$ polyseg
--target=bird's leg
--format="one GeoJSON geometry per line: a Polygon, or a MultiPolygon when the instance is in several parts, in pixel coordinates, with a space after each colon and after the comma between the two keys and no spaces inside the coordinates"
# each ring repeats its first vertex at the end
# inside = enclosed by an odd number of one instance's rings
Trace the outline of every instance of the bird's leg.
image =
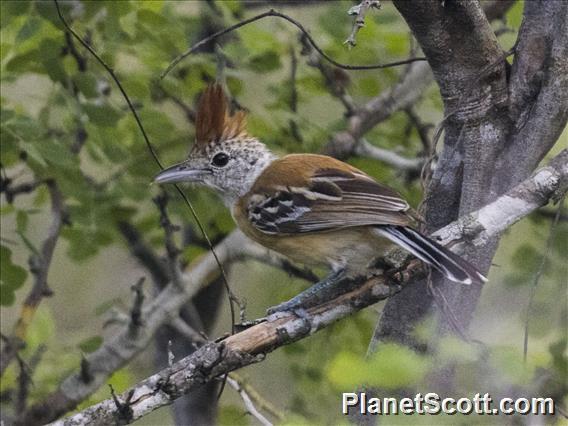
{"type": "Polygon", "coordinates": [[[300,308],[304,308],[314,306],[322,302],[330,299],[337,294],[338,285],[342,283],[344,276],[344,268],[334,272],[323,280],[313,285],[309,288],[288,301],[267,309],[267,316],[277,312],[290,311],[294,312],[300,308]]]}

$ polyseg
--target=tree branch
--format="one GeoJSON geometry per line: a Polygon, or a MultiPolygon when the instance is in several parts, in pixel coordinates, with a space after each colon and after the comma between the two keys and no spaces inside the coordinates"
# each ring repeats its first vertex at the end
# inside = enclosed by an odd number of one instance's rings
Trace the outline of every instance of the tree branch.
{"type": "Polygon", "coordinates": [[[360,156],[371,158],[381,161],[403,171],[420,171],[425,162],[425,158],[418,158],[410,159],[402,156],[394,152],[374,146],[367,141],[363,139],[356,145],[354,153],[360,156]]]}
{"type": "MultiPolygon", "coordinates": [[[[167,405],[180,396],[226,373],[263,360],[266,353],[308,336],[349,315],[396,293],[411,282],[425,274],[422,264],[416,260],[407,261],[405,269],[396,275],[397,281],[387,279],[385,275],[372,277],[361,285],[323,304],[307,309],[307,317],[299,318],[294,315],[273,315],[263,322],[218,342],[206,344],[193,354],[143,381],[119,396],[122,401],[129,399],[130,421],[135,420],[163,405],[167,405]]],[[[465,245],[482,246],[489,240],[500,234],[512,224],[546,203],[551,199],[556,199],[568,191],[568,150],[563,150],[549,165],[537,171],[528,179],[495,201],[447,226],[434,234],[442,245],[460,241],[451,248],[459,252],[465,245]]],[[[54,423],[60,425],[109,424],[115,417],[118,409],[112,398],[84,410],[70,418],[54,423]]]]}
{"type": "MultiPolygon", "coordinates": [[[[179,316],[180,309],[201,289],[209,285],[221,275],[214,254],[209,252],[191,264],[182,278],[185,287],[181,288],[172,284],[164,285],[162,290],[149,305],[143,308],[141,316],[145,320],[135,336],[129,332],[129,322],[124,323],[115,335],[105,340],[99,349],[87,355],[84,360],[89,366],[90,380],[85,382],[79,368],[64,380],[58,389],[31,407],[21,415],[20,424],[48,423],[72,409],[95,392],[115,371],[122,367],[150,343],[157,330],[164,324],[174,323],[179,316]]],[[[220,261],[226,265],[246,258],[248,253],[251,257],[268,261],[280,267],[281,257],[269,255],[267,250],[250,242],[240,231],[234,231],[214,248],[220,261]]],[[[315,278],[306,274],[305,278],[315,278]]]]}
{"type": "Polygon", "coordinates": [[[54,180],[47,180],[46,183],[50,197],[51,203],[52,221],[47,231],[47,235],[42,244],[40,251],[31,255],[29,261],[30,265],[30,269],[34,276],[34,283],[22,305],[20,315],[14,327],[13,333],[6,341],[1,354],[0,361],[0,377],[10,363],[16,356],[19,350],[24,347],[28,329],[39,306],[44,297],[51,296],[52,292],[48,285],[48,275],[52,258],[60,233],[62,227],[66,220],[63,197],[54,180]]]}
{"type": "Polygon", "coordinates": [[[326,154],[341,159],[345,159],[353,153],[359,140],[369,131],[378,124],[386,120],[394,113],[407,108],[415,104],[424,91],[434,80],[428,63],[417,63],[411,65],[408,71],[404,73],[399,82],[395,85],[369,101],[364,105],[356,109],[356,113],[349,118],[348,129],[334,134],[322,151],[326,154]]]}

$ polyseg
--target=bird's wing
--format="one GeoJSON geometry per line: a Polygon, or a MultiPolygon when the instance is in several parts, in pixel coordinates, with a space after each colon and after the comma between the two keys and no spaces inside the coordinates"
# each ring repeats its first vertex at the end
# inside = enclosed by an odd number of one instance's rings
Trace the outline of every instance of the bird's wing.
{"type": "Polygon", "coordinates": [[[349,170],[334,168],[316,169],[302,186],[282,185],[275,187],[270,191],[252,193],[248,200],[247,211],[250,222],[260,231],[270,234],[292,234],[328,231],[333,229],[369,225],[409,225],[411,220],[407,212],[410,205],[395,192],[386,186],[380,184],[367,175],[355,169],[349,170]]]}

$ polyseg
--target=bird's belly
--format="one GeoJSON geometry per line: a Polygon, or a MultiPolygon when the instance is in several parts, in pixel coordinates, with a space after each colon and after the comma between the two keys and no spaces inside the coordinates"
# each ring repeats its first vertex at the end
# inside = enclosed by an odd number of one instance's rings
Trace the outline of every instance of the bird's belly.
{"type": "Polygon", "coordinates": [[[345,268],[349,271],[356,274],[363,273],[373,259],[382,255],[389,245],[388,241],[373,235],[368,227],[360,228],[344,229],[339,231],[305,234],[290,236],[278,236],[266,235],[261,243],[271,249],[280,253],[297,262],[310,266],[328,266],[335,270],[345,268]]]}

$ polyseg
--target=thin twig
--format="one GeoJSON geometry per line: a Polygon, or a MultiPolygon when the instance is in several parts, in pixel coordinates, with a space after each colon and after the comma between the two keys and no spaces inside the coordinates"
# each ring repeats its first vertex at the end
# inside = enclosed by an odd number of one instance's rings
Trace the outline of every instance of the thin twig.
{"type": "MultiPolygon", "coordinates": [[[[298,100],[297,77],[298,60],[295,51],[293,47],[290,47],[290,90],[289,107],[292,113],[297,115],[298,109],[298,100]]],[[[301,143],[303,142],[303,138],[299,130],[297,120],[291,118],[289,121],[290,131],[291,135],[296,141],[301,143]]]]}
{"type": "Polygon", "coordinates": [[[355,15],[356,17],[353,24],[352,30],[349,36],[345,41],[344,44],[346,44],[350,47],[356,47],[356,37],[361,28],[363,28],[365,24],[365,18],[367,14],[370,10],[374,8],[378,10],[382,7],[379,0],[362,0],[360,4],[357,5],[350,8],[348,12],[349,15],[355,15]]]}
{"type": "Polygon", "coordinates": [[[370,65],[351,65],[338,62],[326,54],[318,45],[306,29],[299,22],[287,15],[272,9],[268,11],[242,21],[229,27],[219,31],[203,39],[196,43],[190,48],[175,58],[162,73],[159,78],[162,79],[181,61],[209,42],[251,23],[267,17],[279,17],[291,23],[299,29],[307,37],[314,49],[316,49],[320,55],[335,66],[348,70],[363,70],[382,69],[406,64],[417,61],[426,61],[425,57],[411,58],[405,60],[382,64],[370,65]]]}
{"type": "Polygon", "coordinates": [[[355,147],[354,153],[359,156],[376,159],[399,169],[406,171],[419,172],[426,160],[423,158],[406,158],[392,151],[391,151],[377,147],[369,143],[366,139],[362,138],[358,144],[355,147]]]}
{"type": "Polygon", "coordinates": [[[174,234],[180,230],[179,226],[172,224],[167,213],[167,208],[168,199],[167,192],[163,191],[158,196],[154,198],[154,202],[158,208],[160,215],[160,226],[164,229],[165,239],[165,245],[167,254],[166,257],[171,281],[176,285],[181,286],[183,285],[182,281],[181,272],[178,260],[180,250],[177,246],[174,240],[174,234]]]}
{"type": "MultiPolygon", "coordinates": [[[[153,147],[143,126],[139,116],[127,93],[111,67],[97,54],[95,50],[78,35],[69,25],[62,14],[59,5],[58,0],[53,0],[55,4],[59,18],[66,29],[90,52],[109,74],[119,89],[128,106],[132,113],[144,139],[147,147],[154,160],[161,170],[164,169],[153,147]]],[[[229,286],[227,275],[214,250],[213,245],[208,236],[193,206],[185,194],[176,183],[174,185],[175,189],[186,205],[208,244],[209,248],[217,263],[222,277],[225,288],[229,295],[229,300],[231,315],[231,330],[233,334],[235,330],[235,309],[233,304],[235,298],[229,286]]]]}
{"type": "Polygon", "coordinates": [[[529,336],[530,315],[536,292],[540,279],[544,271],[549,256],[552,243],[556,235],[555,231],[563,211],[565,195],[559,200],[559,205],[554,219],[550,226],[549,234],[546,242],[544,251],[538,268],[534,276],[526,309],[525,316],[523,350],[523,359],[526,364],[528,354],[529,336]]]}
{"type": "Polygon", "coordinates": [[[38,346],[38,347],[27,364],[19,357],[17,358],[20,370],[18,377],[18,391],[16,396],[15,409],[16,413],[20,413],[24,412],[27,406],[30,385],[33,385],[32,376],[46,349],[44,344],[38,346]]]}
{"type": "Polygon", "coordinates": [[[233,372],[228,375],[232,380],[236,381],[241,388],[249,395],[251,399],[259,409],[265,411],[271,415],[280,422],[284,421],[285,417],[283,413],[278,410],[271,402],[264,398],[264,397],[236,372],[233,372]]]}
{"type": "Polygon", "coordinates": [[[306,36],[302,35],[301,40],[303,47],[301,54],[307,56],[307,64],[319,70],[324,78],[326,85],[331,92],[331,94],[341,101],[346,110],[346,116],[351,116],[356,112],[357,106],[346,90],[349,80],[347,73],[340,69],[331,67],[330,65],[322,61],[322,57],[314,51],[306,36]]]}
{"type": "Polygon", "coordinates": [[[169,324],[172,327],[182,336],[193,344],[195,348],[199,347],[199,346],[208,342],[208,339],[201,333],[196,330],[180,317],[178,316],[170,321],[169,324]]]}
{"type": "Polygon", "coordinates": [[[22,184],[13,185],[13,180],[7,177],[0,177],[0,193],[5,193],[6,201],[11,204],[14,200],[17,195],[30,193],[34,191],[38,187],[46,181],[42,180],[34,180],[30,182],[20,183],[22,184]]]}
{"type": "Polygon", "coordinates": [[[249,413],[256,419],[264,426],[272,426],[272,423],[257,410],[251,398],[244,388],[240,386],[239,382],[230,376],[226,379],[230,386],[238,392],[240,396],[243,401],[248,413],[249,413]]]}
{"type": "Polygon", "coordinates": [[[54,251],[63,225],[66,221],[66,216],[63,197],[54,180],[46,180],[51,202],[52,221],[47,231],[47,235],[42,244],[40,251],[30,256],[30,269],[34,276],[34,284],[25,299],[22,305],[19,317],[14,327],[13,333],[9,338],[9,343],[4,346],[0,359],[0,376],[2,375],[9,364],[24,345],[29,327],[33,319],[39,305],[44,297],[51,296],[52,292],[49,288],[48,283],[48,275],[54,251]]]}
{"type": "Polygon", "coordinates": [[[143,290],[143,285],[146,277],[141,277],[131,288],[134,294],[134,299],[130,314],[129,330],[131,335],[134,337],[136,336],[140,329],[144,324],[142,317],[142,309],[145,297],[143,290]]]}

